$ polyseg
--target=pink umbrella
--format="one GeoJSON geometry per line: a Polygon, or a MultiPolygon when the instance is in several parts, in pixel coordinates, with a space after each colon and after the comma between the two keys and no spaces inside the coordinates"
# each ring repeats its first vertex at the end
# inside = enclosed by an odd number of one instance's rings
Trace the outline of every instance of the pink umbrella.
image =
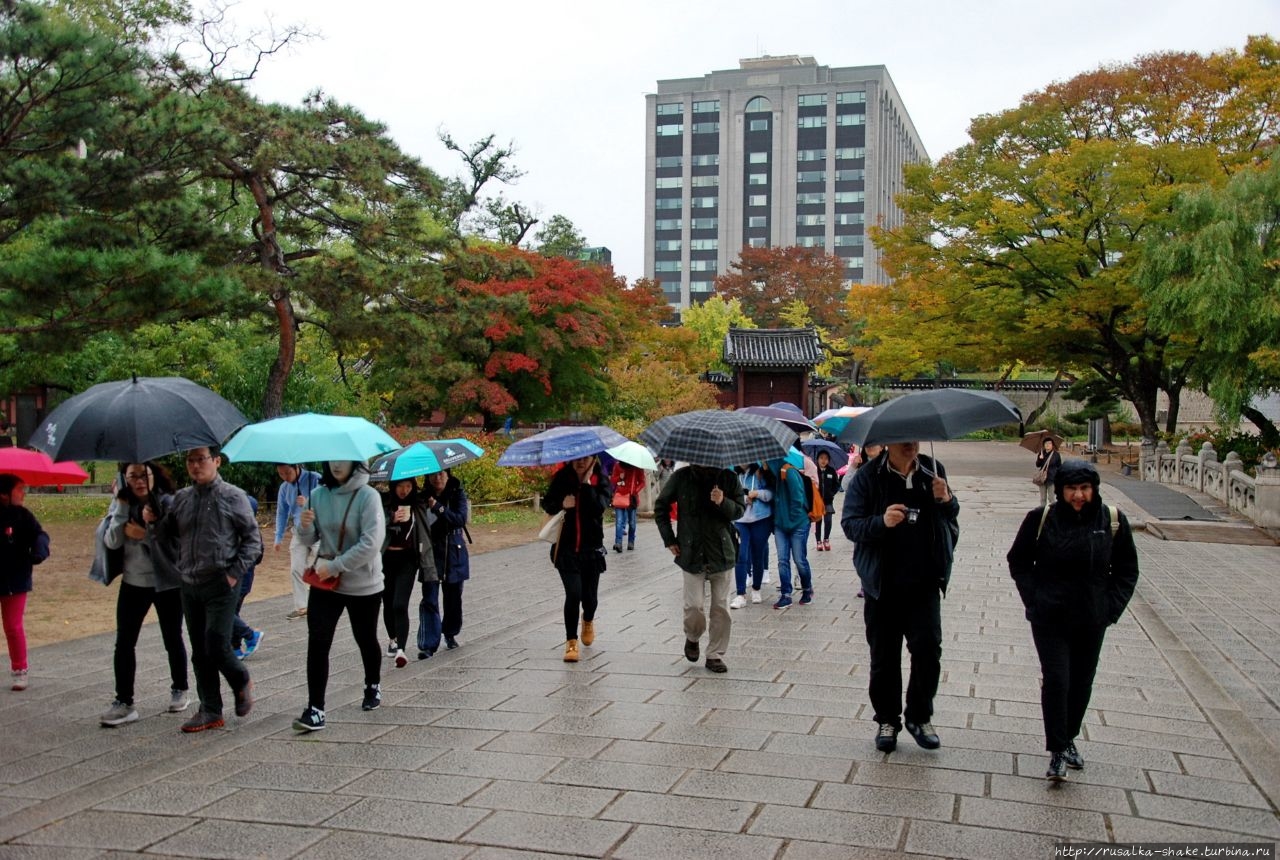
{"type": "Polygon", "coordinates": [[[29,486],[43,486],[73,484],[83,484],[90,476],[74,461],[53,462],[48,455],[38,451],[19,448],[0,448],[0,473],[14,474],[29,486]]]}

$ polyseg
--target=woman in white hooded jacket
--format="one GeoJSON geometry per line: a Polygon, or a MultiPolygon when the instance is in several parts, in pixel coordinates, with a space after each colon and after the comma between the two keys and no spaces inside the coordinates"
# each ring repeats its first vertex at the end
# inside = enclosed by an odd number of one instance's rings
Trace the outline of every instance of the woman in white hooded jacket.
{"type": "Polygon", "coordinates": [[[319,582],[327,583],[337,577],[336,587],[329,588],[311,584],[307,608],[308,638],[307,658],[308,706],[292,726],[298,731],[313,731],[325,728],[325,698],[329,669],[329,656],[336,628],[344,608],[348,614],[353,636],[360,650],[365,674],[364,710],[373,710],[381,704],[380,680],[381,652],[378,637],[378,621],[382,604],[383,579],[381,553],[385,532],[385,519],[379,494],[368,484],[369,476],[364,462],[330,461],[324,465],[320,487],[315,490],[300,518],[299,541],[306,546],[319,545],[314,571],[319,582]]]}

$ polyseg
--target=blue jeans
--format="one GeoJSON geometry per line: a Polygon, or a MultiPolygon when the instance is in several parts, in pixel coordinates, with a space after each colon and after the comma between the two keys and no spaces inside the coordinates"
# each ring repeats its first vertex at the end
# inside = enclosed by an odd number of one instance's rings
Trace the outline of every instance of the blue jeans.
{"type": "Polygon", "coordinates": [[[791,531],[778,528],[774,532],[777,555],[777,565],[782,596],[788,596],[793,592],[792,583],[791,562],[793,557],[799,573],[802,591],[809,592],[813,591],[811,570],[807,557],[807,544],[811,526],[807,522],[791,531]]]}
{"type": "Polygon", "coordinates": [[[634,547],[637,527],[637,511],[633,506],[626,508],[615,508],[615,545],[620,546],[623,540],[624,529],[628,534],[628,544],[634,547]]]}
{"type": "Polygon", "coordinates": [[[248,570],[240,581],[240,589],[235,608],[235,615],[233,619],[231,642],[233,649],[241,648],[244,641],[253,635],[253,629],[243,621],[239,613],[247,596],[251,591],[253,585],[256,567],[248,570]]]}
{"type": "Polygon", "coordinates": [[[736,594],[745,595],[747,579],[749,574],[753,590],[760,590],[763,572],[768,563],[768,541],[773,532],[772,517],[751,522],[733,522],[740,536],[739,552],[735,569],[736,594]]]}

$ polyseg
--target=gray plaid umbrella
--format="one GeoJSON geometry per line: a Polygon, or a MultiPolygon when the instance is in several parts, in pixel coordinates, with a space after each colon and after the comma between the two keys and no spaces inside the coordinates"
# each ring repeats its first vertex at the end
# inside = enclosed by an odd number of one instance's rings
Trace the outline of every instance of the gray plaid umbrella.
{"type": "Polygon", "coordinates": [[[798,437],[796,433],[778,421],[737,411],[699,410],[662,418],[641,432],[640,439],[652,449],[658,458],[686,462],[691,464],[726,468],[736,465],[784,457],[798,437]]]}

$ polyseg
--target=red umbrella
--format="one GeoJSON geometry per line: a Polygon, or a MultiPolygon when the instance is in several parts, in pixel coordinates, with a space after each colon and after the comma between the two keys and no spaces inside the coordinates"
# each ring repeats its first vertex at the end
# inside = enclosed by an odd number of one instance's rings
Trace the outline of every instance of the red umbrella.
{"type": "Polygon", "coordinates": [[[0,448],[0,473],[14,474],[29,486],[40,486],[74,484],[82,484],[88,480],[89,476],[77,463],[71,461],[53,462],[50,457],[42,452],[19,448],[0,448]]]}

